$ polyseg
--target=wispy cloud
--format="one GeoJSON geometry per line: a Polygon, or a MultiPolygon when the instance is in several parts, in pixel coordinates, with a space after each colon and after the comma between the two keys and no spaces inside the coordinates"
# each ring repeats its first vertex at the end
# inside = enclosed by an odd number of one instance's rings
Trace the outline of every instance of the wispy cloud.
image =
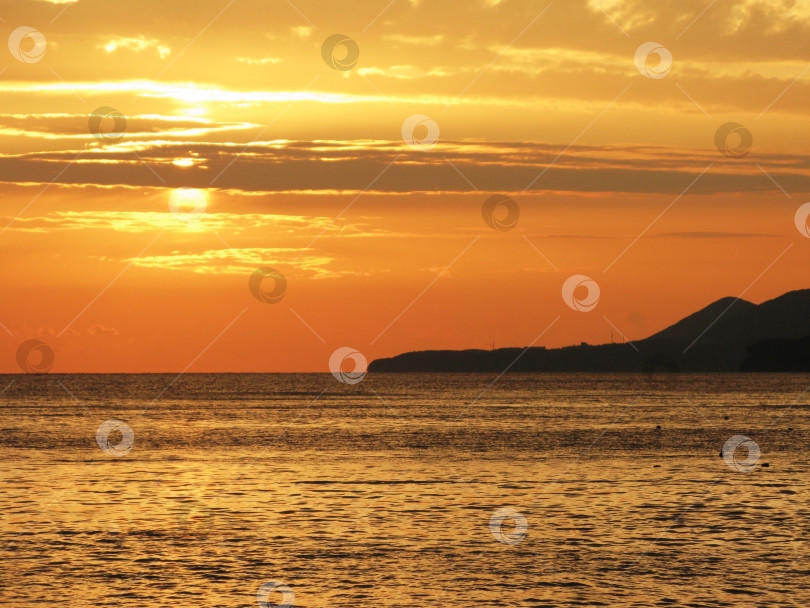
{"type": "MultiPolygon", "coordinates": [[[[145,114],[127,116],[127,140],[158,139],[170,137],[177,138],[200,138],[222,132],[250,129],[259,125],[242,122],[220,122],[202,117],[172,116],[145,114]]],[[[51,113],[49,114],[0,114],[0,137],[23,137],[50,140],[83,140],[89,143],[98,143],[88,129],[88,115],[82,114],[51,113]]]]}
{"type": "Polygon", "coordinates": [[[56,178],[57,183],[208,188],[218,174],[217,189],[247,192],[358,192],[363,191],[392,193],[427,192],[474,192],[471,183],[480,191],[520,193],[531,182],[531,191],[677,193],[711,162],[712,167],[693,190],[694,194],[777,191],[777,185],[762,172],[761,167],[787,192],[810,192],[810,163],[805,156],[794,154],[752,154],[744,160],[726,158],[716,150],[676,150],[659,147],[619,146],[556,146],[525,142],[475,142],[443,141],[431,152],[417,151],[398,141],[317,141],[313,142],[259,141],[248,144],[233,142],[213,143],[134,140],[110,146],[85,149],[80,160],[75,150],[0,156],[0,181],[19,183],[47,183],[56,178]],[[159,167],[160,182],[143,164],[159,167]],[[70,171],[58,173],[70,163],[70,171]],[[176,162],[186,158],[193,162],[176,162]],[[222,174],[224,167],[234,166],[222,174]]]}
{"type": "MultiPolygon", "coordinates": [[[[277,214],[239,213],[227,213],[209,212],[200,215],[192,225],[169,212],[143,211],[100,211],[58,211],[43,216],[18,218],[11,229],[24,232],[46,232],[72,230],[112,230],[126,232],[151,232],[164,229],[184,229],[188,227],[214,231],[226,231],[237,234],[243,230],[260,228],[271,231],[278,235],[296,233],[305,229],[313,233],[322,230],[333,223],[332,219],[324,217],[282,215],[277,214]]],[[[343,230],[357,231],[342,222],[338,222],[337,227],[343,230]]],[[[8,223],[9,218],[0,218],[0,222],[8,223]]]]}
{"type": "Polygon", "coordinates": [[[112,53],[121,50],[128,50],[138,53],[150,49],[154,49],[162,59],[171,55],[171,48],[160,43],[157,39],[142,37],[126,37],[111,39],[98,46],[107,52],[112,53]]]}
{"type": "Polygon", "coordinates": [[[303,276],[314,279],[321,279],[360,274],[355,270],[335,268],[335,258],[307,253],[301,255],[300,249],[288,248],[235,248],[233,249],[210,249],[200,252],[174,252],[170,254],[147,256],[125,260],[141,267],[167,270],[191,272],[199,274],[233,274],[248,275],[260,266],[270,266],[291,267],[303,276]]]}
{"type": "Polygon", "coordinates": [[[698,239],[737,239],[760,238],[784,238],[785,234],[753,233],[712,232],[688,231],[683,232],[673,232],[650,234],[647,238],[675,238],[698,239]]]}
{"type": "Polygon", "coordinates": [[[282,59],[278,57],[249,58],[243,57],[237,57],[235,61],[249,65],[257,65],[276,64],[282,61],[282,59]]]}

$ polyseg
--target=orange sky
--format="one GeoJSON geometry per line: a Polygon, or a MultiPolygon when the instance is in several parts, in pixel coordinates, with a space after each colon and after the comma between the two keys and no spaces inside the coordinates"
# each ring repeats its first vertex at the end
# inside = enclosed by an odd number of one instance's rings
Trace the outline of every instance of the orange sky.
{"type": "Polygon", "coordinates": [[[9,44],[0,61],[0,248],[0,372],[18,372],[15,354],[20,343],[35,337],[54,349],[54,372],[174,371],[327,371],[329,356],[338,347],[353,346],[369,359],[419,349],[567,344],[643,338],[722,296],[740,296],[758,302],[808,285],[810,242],[794,225],[796,210],[810,199],[807,135],[810,131],[810,7],[793,1],[577,0],[550,3],[519,0],[318,2],[313,0],[156,2],[80,1],[2,2],[0,16],[9,44]],[[576,273],[590,277],[601,287],[599,305],[588,313],[571,310],[560,295],[564,281],[576,273]],[[481,207],[493,193],[512,197],[521,213],[513,229],[501,232],[486,223],[481,207]],[[250,276],[264,266],[286,276],[286,292],[278,303],[262,303],[249,290],[250,276]],[[422,147],[403,140],[403,123],[416,114],[430,118],[413,132],[417,139],[431,136],[426,125],[435,123],[440,136],[422,147]],[[754,143],[735,157],[716,147],[715,134],[729,121],[742,126],[725,141],[732,152],[749,132],[754,143]],[[651,55],[637,67],[637,50],[650,41],[672,54],[671,66],[651,55]],[[94,136],[91,116],[104,106],[120,113],[127,126],[101,118],[94,136]],[[182,216],[169,209],[180,196],[198,204],[200,213],[182,216]],[[323,43],[337,33],[350,40],[324,56],[323,43]]]}

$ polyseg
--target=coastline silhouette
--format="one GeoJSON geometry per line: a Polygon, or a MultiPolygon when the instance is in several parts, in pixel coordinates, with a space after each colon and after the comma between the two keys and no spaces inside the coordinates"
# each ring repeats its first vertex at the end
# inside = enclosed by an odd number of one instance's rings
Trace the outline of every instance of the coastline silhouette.
{"type": "Polygon", "coordinates": [[[550,349],[542,346],[526,348],[514,347],[491,350],[437,350],[415,351],[375,360],[369,366],[369,372],[501,372],[507,369],[512,372],[662,372],[810,371],[810,288],[790,292],[759,304],[732,297],[721,298],[661,331],[641,340],[620,344],[612,343],[596,345],[583,344],[550,349]]]}

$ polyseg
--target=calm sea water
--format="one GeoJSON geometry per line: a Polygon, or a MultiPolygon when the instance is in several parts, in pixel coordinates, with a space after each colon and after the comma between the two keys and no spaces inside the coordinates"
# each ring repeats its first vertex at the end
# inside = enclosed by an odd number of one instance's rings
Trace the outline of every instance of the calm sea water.
{"type": "Polygon", "coordinates": [[[0,481],[0,605],[8,606],[232,607],[291,604],[302,607],[411,606],[810,606],[808,534],[808,390],[810,375],[506,375],[493,384],[493,375],[370,375],[358,385],[342,385],[330,375],[189,375],[176,379],[168,375],[61,375],[0,377],[0,454],[3,463],[0,481]],[[737,470],[718,455],[725,441],[740,434],[758,444],[761,454],[749,471],[737,470]],[[101,446],[121,446],[122,455],[99,447],[96,431],[107,420],[120,419],[101,446]]]}

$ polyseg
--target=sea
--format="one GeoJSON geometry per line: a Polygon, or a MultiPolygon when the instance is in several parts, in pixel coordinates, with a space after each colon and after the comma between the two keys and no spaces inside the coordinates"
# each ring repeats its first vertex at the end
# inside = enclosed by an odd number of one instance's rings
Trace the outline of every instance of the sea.
{"type": "Polygon", "coordinates": [[[810,600],[808,469],[810,374],[369,374],[357,383],[343,383],[330,374],[129,374],[0,375],[0,606],[138,607],[496,607],[809,606],[810,600]]]}

